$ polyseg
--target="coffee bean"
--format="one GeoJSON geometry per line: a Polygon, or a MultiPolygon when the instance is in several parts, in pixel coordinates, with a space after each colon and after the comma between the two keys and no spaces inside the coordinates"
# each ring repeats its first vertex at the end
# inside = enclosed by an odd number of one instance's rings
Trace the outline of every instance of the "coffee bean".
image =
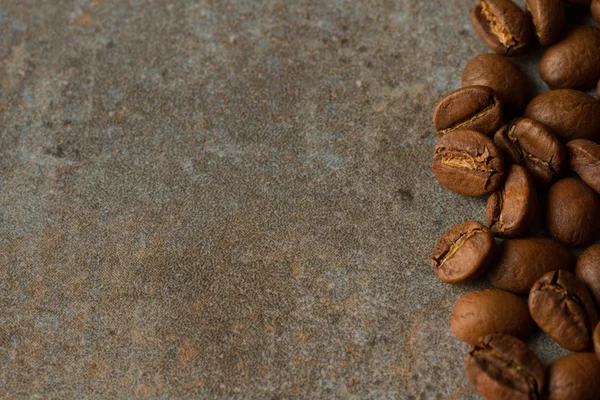
{"type": "Polygon", "coordinates": [[[496,261],[490,268],[488,272],[488,278],[495,287],[519,294],[527,294],[538,279],[549,272],[561,269],[571,271],[573,266],[574,258],[569,248],[557,241],[547,238],[523,238],[503,241],[498,247],[496,261]]]}
{"type": "Polygon", "coordinates": [[[596,244],[588,248],[583,252],[580,255],[577,260],[575,268],[575,275],[586,284],[595,300],[597,305],[600,306],[600,244],[596,244]]]}
{"type": "Polygon", "coordinates": [[[547,200],[546,222],[549,233],[556,239],[566,244],[574,246],[587,246],[597,237],[600,226],[600,199],[596,193],[580,179],[574,178],[565,178],[554,183],[549,190],[547,200]]]}
{"type": "Polygon", "coordinates": [[[593,353],[573,353],[558,359],[550,366],[548,373],[548,400],[596,400],[600,399],[600,362],[593,353]]]}
{"type": "Polygon", "coordinates": [[[527,77],[515,64],[501,56],[494,54],[482,54],[477,56],[467,63],[462,76],[462,83],[463,87],[475,85],[482,85],[492,88],[503,102],[507,113],[512,114],[520,113],[525,107],[527,103],[531,98],[531,86],[527,77]]]}
{"type": "Polygon", "coordinates": [[[535,180],[545,186],[549,184],[564,168],[566,161],[565,149],[556,135],[545,125],[537,121],[527,118],[518,118],[501,128],[494,136],[494,143],[514,162],[523,165],[529,172],[535,180]]]}
{"type": "Polygon", "coordinates": [[[579,175],[584,182],[598,193],[600,193],[600,145],[591,141],[583,139],[577,139],[567,143],[566,147],[569,157],[569,164],[571,169],[579,175]]]}
{"type": "Polygon", "coordinates": [[[545,377],[545,370],[537,356],[520,340],[510,335],[502,334],[495,334],[481,338],[473,347],[468,354],[465,361],[465,371],[470,382],[485,399],[504,399],[523,400],[540,399],[544,385],[545,377]]]}
{"type": "Polygon", "coordinates": [[[599,325],[598,323],[594,332],[594,347],[597,358],[600,360],[600,322],[599,325]]]}
{"type": "Polygon", "coordinates": [[[600,24],[600,0],[592,0],[591,5],[591,12],[594,19],[600,24]]]}
{"type": "Polygon", "coordinates": [[[526,169],[518,165],[511,165],[508,171],[504,185],[490,196],[487,203],[486,216],[486,220],[490,229],[496,236],[509,238],[520,236],[526,232],[534,218],[538,203],[536,191],[533,181],[526,169]]]}
{"type": "Polygon", "coordinates": [[[561,36],[565,22],[565,9],[562,0],[526,0],[526,8],[531,14],[536,33],[539,43],[543,46],[547,46],[556,42],[561,36]]]}
{"type": "Polygon", "coordinates": [[[447,283],[461,283],[475,278],[481,274],[489,265],[493,257],[495,245],[495,241],[492,233],[485,227],[478,222],[474,221],[469,221],[455,226],[445,233],[437,243],[431,257],[431,265],[439,279],[447,283]]]}
{"type": "Polygon", "coordinates": [[[546,50],[540,61],[539,69],[542,79],[552,88],[562,88],[585,89],[595,86],[600,78],[600,29],[590,26],[581,26],[575,28],[563,39],[546,50]]]}
{"type": "Polygon", "coordinates": [[[592,297],[585,284],[568,271],[560,270],[550,272],[542,276],[532,287],[529,297],[529,309],[532,317],[538,326],[560,345],[565,348],[572,351],[584,351],[592,345],[592,331],[598,322],[598,317],[592,297]]]}
{"type": "Polygon", "coordinates": [[[434,112],[433,119],[434,126],[437,132],[441,135],[453,130],[462,129],[474,130],[489,136],[494,134],[501,125],[504,113],[504,106],[502,102],[491,88],[484,86],[472,86],[459,89],[451,93],[442,100],[437,106],[434,112]]]}
{"type": "Polygon", "coordinates": [[[472,23],[477,33],[490,49],[494,50],[497,54],[505,56],[515,56],[523,53],[529,43],[531,36],[531,22],[528,16],[514,3],[510,0],[479,0],[472,13],[472,23]]]}
{"type": "Polygon", "coordinates": [[[453,308],[450,320],[451,327],[455,335],[460,339],[472,345],[476,344],[480,337],[495,333],[507,333],[526,341],[533,329],[533,323],[527,305],[523,299],[511,293],[497,289],[486,289],[468,293],[459,299],[453,308]]]}
{"type": "Polygon", "coordinates": [[[536,97],[528,104],[524,112],[524,116],[542,122],[558,135],[563,142],[567,142],[579,138],[592,140],[596,140],[600,135],[600,101],[583,92],[569,89],[563,89],[547,92],[536,97]]]}
{"type": "Polygon", "coordinates": [[[441,184],[454,192],[468,196],[479,196],[491,193],[499,188],[504,179],[504,162],[501,154],[491,139],[477,131],[459,130],[449,132],[442,136],[436,147],[432,166],[434,174],[441,184]]]}

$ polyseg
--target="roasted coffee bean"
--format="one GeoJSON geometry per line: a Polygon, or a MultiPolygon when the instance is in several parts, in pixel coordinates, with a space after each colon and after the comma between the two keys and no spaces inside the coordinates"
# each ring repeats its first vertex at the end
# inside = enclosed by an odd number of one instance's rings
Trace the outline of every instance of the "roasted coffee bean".
{"type": "Polygon", "coordinates": [[[458,338],[472,345],[476,344],[480,337],[495,333],[507,333],[526,341],[533,329],[533,323],[527,305],[523,299],[511,293],[497,289],[486,289],[468,293],[459,299],[453,308],[450,320],[450,324],[453,331],[458,338]]]}
{"type": "Polygon", "coordinates": [[[536,33],[539,43],[543,46],[547,46],[556,42],[561,36],[565,22],[565,9],[562,0],[526,0],[526,8],[531,14],[536,33]]]}
{"type": "Polygon", "coordinates": [[[593,353],[572,353],[556,360],[550,367],[548,373],[548,400],[596,400],[600,399],[600,362],[593,353]]]}
{"type": "Polygon", "coordinates": [[[479,0],[472,13],[472,23],[477,33],[490,49],[494,50],[497,54],[505,56],[515,56],[523,53],[530,41],[532,31],[530,19],[517,5],[510,0],[479,0]]]}
{"type": "Polygon", "coordinates": [[[599,325],[598,323],[594,332],[594,347],[597,358],[600,360],[600,322],[599,325]]]}
{"type": "Polygon", "coordinates": [[[585,89],[595,86],[600,78],[600,29],[590,26],[581,26],[575,28],[562,40],[547,49],[540,60],[539,69],[542,79],[552,88],[562,88],[585,89]]]}
{"type": "Polygon", "coordinates": [[[600,0],[592,0],[591,5],[591,12],[594,19],[600,24],[600,0]]]}
{"type": "Polygon", "coordinates": [[[575,275],[586,284],[595,300],[597,305],[600,306],[600,244],[596,244],[588,248],[583,252],[580,255],[577,260],[575,268],[575,275]]]}
{"type": "Polygon", "coordinates": [[[494,334],[482,338],[476,343],[468,354],[465,361],[465,371],[470,382],[485,399],[502,399],[523,400],[540,399],[544,385],[545,377],[545,370],[537,356],[520,340],[510,335],[502,334],[494,334]]]}
{"type": "Polygon", "coordinates": [[[520,236],[526,232],[534,218],[538,203],[536,191],[533,181],[526,169],[519,165],[511,165],[508,171],[504,185],[490,196],[487,203],[486,216],[486,220],[490,229],[496,236],[509,238],[520,236]]]}
{"type": "Polygon", "coordinates": [[[477,56],[467,63],[462,75],[462,83],[463,87],[475,85],[482,85],[492,88],[503,102],[505,107],[505,112],[515,114],[520,113],[531,98],[531,86],[527,77],[515,64],[501,56],[494,54],[482,54],[477,56]]]}
{"type": "Polygon", "coordinates": [[[568,271],[560,270],[550,272],[541,277],[532,287],[529,297],[529,309],[532,317],[538,326],[560,345],[565,348],[572,351],[583,351],[591,347],[593,330],[598,322],[598,317],[592,297],[585,284],[568,271]]]}
{"type": "Polygon", "coordinates": [[[522,238],[503,241],[498,247],[495,264],[494,262],[488,272],[488,278],[495,287],[519,294],[527,294],[538,279],[549,272],[557,270],[573,270],[574,258],[569,248],[557,241],[547,238],[522,238]]]}
{"type": "Polygon", "coordinates": [[[584,139],[595,140],[600,136],[600,101],[583,92],[569,89],[561,89],[544,93],[534,98],[527,106],[524,112],[524,116],[542,122],[547,126],[565,142],[580,138],[584,139]]]}
{"type": "Polygon", "coordinates": [[[441,281],[448,283],[461,283],[475,278],[487,269],[493,257],[495,245],[494,235],[485,226],[475,221],[469,221],[455,226],[445,233],[437,243],[431,257],[431,264],[434,271],[441,281]]]}
{"type": "Polygon", "coordinates": [[[536,181],[547,186],[564,168],[566,161],[565,149],[559,139],[550,129],[540,122],[527,118],[519,118],[504,126],[495,134],[494,139],[495,144],[507,155],[509,159],[524,166],[536,181]]]}
{"type": "Polygon", "coordinates": [[[584,182],[598,193],[600,193],[600,145],[591,141],[583,139],[577,139],[567,143],[566,147],[568,152],[570,168],[579,175],[584,182]]]}
{"type": "Polygon", "coordinates": [[[437,132],[441,135],[453,130],[461,129],[474,130],[489,136],[493,135],[501,125],[504,113],[504,106],[502,102],[491,88],[484,86],[472,86],[459,89],[451,93],[442,100],[437,106],[434,112],[433,119],[434,126],[437,132]]]}
{"type": "Polygon", "coordinates": [[[547,200],[546,222],[549,233],[556,239],[566,244],[574,246],[585,246],[590,244],[598,235],[600,227],[600,199],[596,193],[580,179],[574,178],[565,178],[554,183],[549,190],[547,200]]]}
{"type": "Polygon", "coordinates": [[[456,130],[449,132],[442,136],[436,147],[432,166],[434,174],[441,184],[454,192],[468,196],[479,196],[492,193],[500,187],[504,179],[504,163],[502,155],[490,138],[476,131],[462,130],[456,130]]]}

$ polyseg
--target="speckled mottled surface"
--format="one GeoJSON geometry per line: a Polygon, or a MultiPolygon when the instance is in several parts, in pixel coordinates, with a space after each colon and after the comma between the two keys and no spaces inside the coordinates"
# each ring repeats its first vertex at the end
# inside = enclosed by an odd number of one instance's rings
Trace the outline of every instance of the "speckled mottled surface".
{"type": "MultiPolygon", "coordinates": [[[[477,399],[461,368],[467,347],[452,336],[448,324],[450,309],[460,295],[486,283],[450,287],[437,281],[426,260],[438,236],[453,224],[472,218],[482,219],[485,199],[466,199],[442,189],[430,171],[430,156],[436,140],[429,114],[442,95],[459,86],[462,66],[472,57],[487,50],[474,33],[468,16],[472,1],[425,2],[410,0],[353,1],[345,0],[195,1],[157,0],[0,0],[0,398],[344,398],[477,399]]],[[[563,352],[539,335],[531,343],[546,363],[563,352]]],[[[533,75],[532,55],[518,61],[533,75]]]]}

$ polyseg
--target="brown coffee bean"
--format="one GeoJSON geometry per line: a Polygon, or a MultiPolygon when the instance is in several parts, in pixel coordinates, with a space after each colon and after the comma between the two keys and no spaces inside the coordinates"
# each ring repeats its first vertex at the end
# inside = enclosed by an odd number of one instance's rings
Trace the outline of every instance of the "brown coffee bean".
{"type": "Polygon", "coordinates": [[[532,29],[529,17],[514,3],[510,0],[479,0],[472,13],[472,23],[477,33],[490,49],[494,50],[498,54],[504,56],[515,56],[523,53],[530,41],[532,29]]]}
{"type": "Polygon", "coordinates": [[[496,236],[509,238],[520,236],[525,233],[533,221],[538,204],[536,190],[533,181],[526,169],[518,165],[511,165],[508,171],[504,185],[490,196],[487,203],[486,216],[486,222],[490,229],[496,236]]]}
{"type": "Polygon", "coordinates": [[[564,168],[566,161],[565,149],[559,139],[550,129],[540,122],[527,118],[518,118],[501,128],[494,136],[494,143],[514,162],[523,165],[529,172],[535,180],[543,185],[548,185],[564,168]]]}
{"type": "Polygon", "coordinates": [[[527,305],[523,299],[511,293],[497,289],[486,289],[468,293],[459,299],[453,308],[450,320],[451,327],[455,335],[460,339],[472,345],[476,344],[481,337],[494,333],[507,333],[526,341],[533,329],[533,323],[527,305]]]}
{"type": "Polygon", "coordinates": [[[479,196],[491,193],[499,188],[504,179],[504,163],[502,155],[490,138],[476,131],[459,130],[449,132],[442,136],[436,147],[432,166],[434,174],[441,184],[454,192],[468,196],[479,196]]]}
{"type": "Polygon", "coordinates": [[[531,86],[527,77],[515,64],[501,56],[494,54],[482,54],[477,56],[467,63],[462,75],[462,83],[463,87],[475,85],[482,85],[492,88],[503,102],[505,107],[505,112],[515,114],[520,113],[531,98],[531,86]]]}
{"type": "Polygon", "coordinates": [[[591,8],[590,9],[593,17],[600,25],[600,0],[592,0],[591,4],[591,8]]]}
{"type": "Polygon", "coordinates": [[[520,239],[506,240],[498,246],[496,261],[490,268],[488,272],[488,278],[495,287],[519,294],[527,294],[538,279],[549,272],[561,269],[571,271],[573,266],[574,258],[569,248],[557,241],[547,238],[522,238],[520,239]]]}
{"type": "Polygon", "coordinates": [[[543,46],[547,46],[556,42],[561,36],[565,22],[565,9],[562,0],[526,0],[526,8],[531,14],[536,33],[539,43],[543,46]]]}
{"type": "Polygon", "coordinates": [[[585,139],[594,140],[600,137],[600,101],[583,92],[570,89],[561,89],[544,93],[534,98],[527,106],[524,112],[524,116],[541,122],[547,126],[565,142],[580,138],[585,139]]]}
{"type": "Polygon", "coordinates": [[[596,400],[600,399],[600,362],[593,353],[572,353],[556,360],[550,367],[548,373],[548,400],[596,400]]]}
{"type": "Polygon", "coordinates": [[[586,284],[595,300],[597,305],[600,306],[600,244],[591,246],[581,253],[577,260],[575,268],[575,275],[586,284]]]}
{"type": "Polygon", "coordinates": [[[484,226],[477,221],[469,221],[455,226],[445,233],[437,243],[431,257],[431,264],[434,271],[441,281],[448,283],[461,283],[475,278],[487,269],[493,257],[495,245],[494,235],[484,226]]]}
{"type": "Polygon", "coordinates": [[[542,79],[552,88],[562,88],[585,89],[595,86],[600,78],[600,29],[590,26],[579,26],[570,31],[562,40],[547,49],[540,60],[539,69],[542,79]]]}
{"type": "Polygon", "coordinates": [[[434,112],[433,119],[434,126],[437,132],[441,135],[453,130],[461,129],[474,130],[489,136],[493,135],[501,125],[504,113],[504,107],[502,102],[491,88],[484,86],[472,86],[459,89],[451,93],[442,100],[437,106],[434,112]]]}
{"type": "Polygon", "coordinates": [[[594,349],[597,357],[600,361],[600,322],[596,327],[595,331],[594,332],[594,349]]]}
{"type": "Polygon", "coordinates": [[[569,164],[571,169],[579,175],[584,182],[598,193],[600,193],[600,145],[591,141],[583,139],[577,139],[567,143],[566,147],[569,157],[569,164]]]}
{"type": "Polygon", "coordinates": [[[497,399],[528,400],[541,398],[542,391],[545,383],[545,370],[537,356],[520,340],[510,335],[502,334],[496,334],[483,337],[473,347],[465,359],[465,369],[468,379],[480,394],[486,399],[497,399]]]}
{"type": "Polygon", "coordinates": [[[561,346],[572,351],[583,351],[591,347],[593,329],[598,322],[598,317],[592,297],[585,284],[568,271],[559,270],[550,272],[542,276],[532,287],[529,296],[529,309],[533,319],[539,327],[561,346]]]}
{"type": "Polygon", "coordinates": [[[600,226],[600,199],[596,193],[580,179],[574,178],[565,178],[554,183],[549,190],[547,200],[546,222],[548,230],[552,237],[566,244],[574,246],[587,246],[597,237],[600,226]]]}

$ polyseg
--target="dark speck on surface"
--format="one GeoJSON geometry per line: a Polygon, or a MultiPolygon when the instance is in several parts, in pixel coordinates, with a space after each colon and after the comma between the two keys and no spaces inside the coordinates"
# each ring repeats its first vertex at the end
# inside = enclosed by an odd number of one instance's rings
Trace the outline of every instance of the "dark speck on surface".
{"type": "Polygon", "coordinates": [[[61,145],[57,145],[56,147],[49,149],[47,149],[45,150],[46,154],[52,155],[54,157],[58,158],[62,158],[65,156],[64,149],[61,145]]]}
{"type": "Polygon", "coordinates": [[[401,199],[411,202],[414,200],[414,196],[411,191],[404,189],[398,189],[398,193],[401,199]]]}

